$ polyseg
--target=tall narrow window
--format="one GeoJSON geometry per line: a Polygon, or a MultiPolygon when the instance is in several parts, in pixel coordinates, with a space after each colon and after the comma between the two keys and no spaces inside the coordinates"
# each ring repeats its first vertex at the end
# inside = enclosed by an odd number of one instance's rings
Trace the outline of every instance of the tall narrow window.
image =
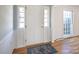
{"type": "Polygon", "coordinates": [[[44,11],[44,27],[50,26],[49,25],[49,20],[48,22],[49,18],[49,14],[48,9],[45,8],[44,11]]]}
{"type": "Polygon", "coordinates": [[[72,16],[72,11],[65,11],[63,12],[64,20],[64,35],[68,35],[73,33],[73,24],[72,20],[73,14],[72,16]]]}
{"type": "Polygon", "coordinates": [[[25,28],[25,6],[18,6],[18,28],[25,28]]]}

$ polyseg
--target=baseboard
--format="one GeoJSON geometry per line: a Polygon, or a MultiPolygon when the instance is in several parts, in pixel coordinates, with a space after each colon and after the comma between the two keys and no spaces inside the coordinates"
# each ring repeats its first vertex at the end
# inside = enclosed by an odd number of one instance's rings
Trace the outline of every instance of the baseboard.
{"type": "Polygon", "coordinates": [[[73,36],[66,37],[58,38],[57,38],[53,40],[52,41],[53,44],[56,40],[57,41],[65,39],[69,39],[72,38],[79,37],[79,35],[75,35],[73,36]]]}

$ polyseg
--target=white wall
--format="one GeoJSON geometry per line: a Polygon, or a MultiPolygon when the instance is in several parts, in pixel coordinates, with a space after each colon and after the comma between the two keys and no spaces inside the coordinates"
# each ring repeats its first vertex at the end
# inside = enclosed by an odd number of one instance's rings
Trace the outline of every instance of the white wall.
{"type": "Polygon", "coordinates": [[[6,34],[7,36],[7,32],[8,34],[12,29],[12,25],[13,23],[12,20],[13,22],[12,17],[13,19],[12,12],[12,6],[4,6],[6,5],[2,6],[1,4],[0,9],[0,41],[6,34]]]}
{"type": "Polygon", "coordinates": [[[16,30],[17,28],[17,6],[15,4],[13,7],[13,29],[16,30]]]}
{"type": "Polygon", "coordinates": [[[16,32],[11,32],[7,34],[0,42],[0,54],[12,54],[14,48],[16,48],[16,38],[15,40],[16,36],[16,32]]]}
{"type": "Polygon", "coordinates": [[[14,44],[16,44],[15,37],[14,38],[15,34],[13,32],[13,6],[9,5],[2,5],[4,6],[0,5],[0,54],[3,53],[1,54],[6,53],[12,53],[13,50],[16,45],[14,44]]]}
{"type": "Polygon", "coordinates": [[[74,31],[73,35],[70,36],[74,36],[79,35],[79,25],[78,27],[79,23],[79,6],[64,6],[58,5],[60,6],[55,5],[57,6],[52,6],[51,11],[52,15],[51,13],[51,19],[52,33],[52,39],[55,40],[53,39],[63,38],[64,37],[63,32],[64,34],[63,27],[63,10],[69,10],[73,11],[73,33],[74,31]]]}

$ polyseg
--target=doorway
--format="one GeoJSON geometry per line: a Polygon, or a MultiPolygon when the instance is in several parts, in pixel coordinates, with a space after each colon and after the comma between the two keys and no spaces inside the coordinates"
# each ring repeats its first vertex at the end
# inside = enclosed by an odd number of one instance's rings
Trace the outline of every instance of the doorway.
{"type": "MultiPolygon", "coordinates": [[[[17,31],[18,34],[17,35],[17,46],[20,47],[28,45],[36,44],[41,43],[50,42],[51,40],[51,36],[50,32],[51,28],[50,25],[51,27],[50,22],[50,6],[35,5],[28,5],[23,7],[25,8],[24,11],[25,9],[24,14],[21,14],[25,16],[24,21],[24,29],[21,30],[20,27],[17,31]]],[[[18,21],[17,24],[19,24],[18,21]]],[[[23,21],[22,18],[21,20],[23,21]]],[[[16,12],[18,12],[17,10],[16,12]]],[[[17,20],[19,20],[18,18],[17,20]]],[[[17,26],[18,28],[18,25],[17,26]]]]}

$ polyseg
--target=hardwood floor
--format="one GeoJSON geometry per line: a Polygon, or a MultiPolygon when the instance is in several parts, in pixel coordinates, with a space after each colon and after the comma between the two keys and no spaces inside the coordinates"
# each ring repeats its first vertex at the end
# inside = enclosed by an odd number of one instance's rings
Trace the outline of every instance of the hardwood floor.
{"type": "MultiPolygon", "coordinates": [[[[55,49],[56,47],[57,52],[58,50],[57,54],[79,54],[79,37],[78,36],[76,37],[70,38],[66,38],[62,40],[55,40],[54,44],[53,42],[52,45],[55,49]]],[[[14,49],[13,54],[26,54],[27,52],[27,47],[23,47],[23,48],[14,49]]]]}
{"type": "Polygon", "coordinates": [[[51,45],[55,48],[56,48],[59,54],[78,54],[79,52],[79,37],[74,37],[73,38],[69,38],[62,40],[56,41],[51,45]]]}
{"type": "Polygon", "coordinates": [[[27,52],[27,48],[25,47],[21,48],[14,49],[13,54],[26,54],[27,52]]]}

